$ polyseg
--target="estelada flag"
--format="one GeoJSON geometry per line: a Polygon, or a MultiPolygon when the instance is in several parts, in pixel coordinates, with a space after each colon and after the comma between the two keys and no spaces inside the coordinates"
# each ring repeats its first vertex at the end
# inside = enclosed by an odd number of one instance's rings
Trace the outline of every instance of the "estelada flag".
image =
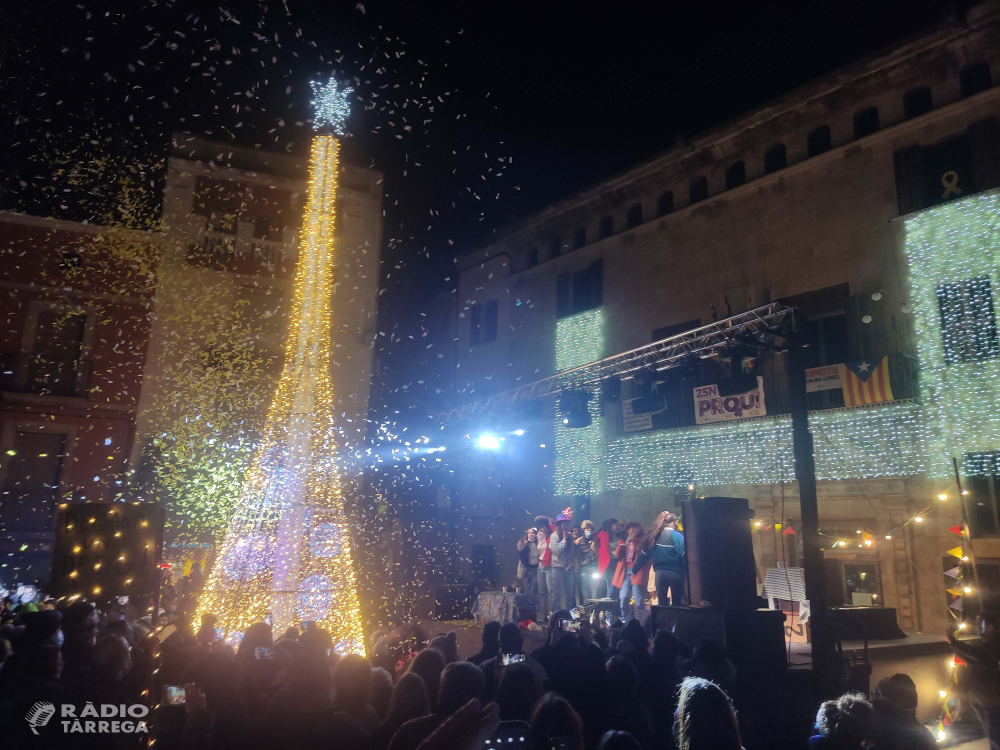
{"type": "Polygon", "coordinates": [[[877,365],[865,361],[843,363],[838,365],[839,373],[846,407],[885,402],[894,400],[889,379],[889,364],[888,357],[883,357],[877,365]]]}

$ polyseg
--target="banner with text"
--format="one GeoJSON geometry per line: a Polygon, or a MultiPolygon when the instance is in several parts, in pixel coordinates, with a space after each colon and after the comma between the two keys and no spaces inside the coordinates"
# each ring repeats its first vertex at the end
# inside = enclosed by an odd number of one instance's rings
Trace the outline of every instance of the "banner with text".
{"type": "Polygon", "coordinates": [[[623,432],[629,432],[640,431],[652,429],[652,413],[647,413],[634,414],[632,407],[632,402],[638,399],[628,399],[623,401],[623,432]]]}
{"type": "Polygon", "coordinates": [[[839,365],[830,365],[805,369],[806,387],[806,392],[816,392],[826,390],[838,390],[842,388],[841,378],[839,372],[839,365]]]}
{"type": "Polygon", "coordinates": [[[765,416],[766,411],[762,378],[757,376],[757,388],[747,392],[725,396],[720,396],[717,384],[693,388],[696,424],[704,424],[765,416]]]}

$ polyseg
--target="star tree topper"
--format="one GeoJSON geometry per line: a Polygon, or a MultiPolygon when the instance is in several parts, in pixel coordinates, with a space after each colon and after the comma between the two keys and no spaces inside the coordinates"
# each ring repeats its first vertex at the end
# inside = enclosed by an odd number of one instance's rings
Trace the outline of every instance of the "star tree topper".
{"type": "Polygon", "coordinates": [[[313,122],[314,130],[320,130],[328,126],[337,135],[344,135],[344,123],[350,112],[348,97],[354,90],[349,87],[340,88],[334,77],[330,77],[325,84],[314,81],[310,82],[314,97],[311,102],[315,111],[313,122]]]}

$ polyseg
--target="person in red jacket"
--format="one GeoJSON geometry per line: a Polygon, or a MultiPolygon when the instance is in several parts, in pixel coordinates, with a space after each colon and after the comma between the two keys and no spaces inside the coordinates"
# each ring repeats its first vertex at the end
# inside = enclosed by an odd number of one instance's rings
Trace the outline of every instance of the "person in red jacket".
{"type": "Polygon", "coordinates": [[[620,588],[619,600],[622,620],[627,620],[633,609],[631,603],[634,598],[636,610],[645,610],[646,606],[645,599],[651,560],[646,561],[641,567],[632,568],[643,549],[645,534],[640,523],[633,521],[626,525],[625,530],[627,541],[618,547],[618,564],[613,583],[620,588]]]}

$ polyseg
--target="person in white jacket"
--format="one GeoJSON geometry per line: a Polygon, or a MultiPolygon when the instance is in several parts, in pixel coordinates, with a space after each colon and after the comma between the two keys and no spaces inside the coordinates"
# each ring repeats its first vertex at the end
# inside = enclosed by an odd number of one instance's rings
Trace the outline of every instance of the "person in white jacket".
{"type": "Polygon", "coordinates": [[[570,534],[571,518],[568,514],[560,514],[556,519],[556,528],[551,534],[549,540],[549,549],[551,553],[551,596],[553,609],[567,609],[573,605],[572,594],[568,589],[567,582],[567,570],[575,563],[575,551],[570,534]]]}

